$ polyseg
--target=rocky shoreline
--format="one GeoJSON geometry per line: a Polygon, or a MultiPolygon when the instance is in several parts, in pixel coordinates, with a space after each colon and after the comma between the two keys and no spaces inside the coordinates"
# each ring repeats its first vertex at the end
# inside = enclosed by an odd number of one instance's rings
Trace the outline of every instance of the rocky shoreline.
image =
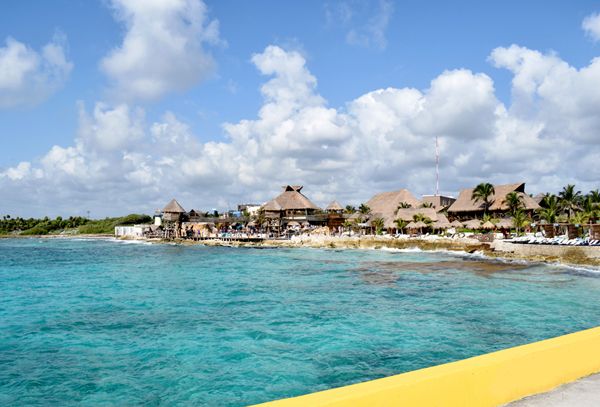
{"type": "MultiPolygon", "coordinates": [[[[296,237],[288,240],[266,240],[259,242],[243,242],[217,239],[197,241],[185,240],[170,241],[159,239],[140,239],[152,243],[172,243],[184,245],[193,245],[239,247],[286,248],[299,248],[303,247],[327,249],[384,249],[439,251],[449,251],[471,253],[479,253],[489,258],[567,265],[571,266],[600,268],[600,247],[572,246],[563,246],[516,244],[503,241],[497,241],[489,243],[467,238],[454,239],[444,238],[407,238],[403,239],[373,236],[365,236],[348,238],[324,236],[296,237]]],[[[108,235],[99,235],[89,234],[83,235],[74,234],[70,235],[8,236],[0,236],[0,238],[5,238],[84,239],[109,239],[115,237],[108,235]]]]}
{"type": "Polygon", "coordinates": [[[432,239],[411,238],[407,239],[396,239],[373,237],[349,238],[326,237],[286,240],[266,240],[260,243],[226,242],[219,240],[207,240],[199,242],[191,242],[181,241],[182,244],[201,244],[209,246],[266,247],[282,247],[295,248],[304,247],[328,249],[389,249],[435,251],[450,251],[470,253],[480,253],[489,258],[549,263],[553,264],[558,263],[573,266],[585,266],[600,267],[600,247],[571,247],[515,244],[499,241],[488,243],[466,238],[458,239],[448,239],[444,238],[432,239]]]}

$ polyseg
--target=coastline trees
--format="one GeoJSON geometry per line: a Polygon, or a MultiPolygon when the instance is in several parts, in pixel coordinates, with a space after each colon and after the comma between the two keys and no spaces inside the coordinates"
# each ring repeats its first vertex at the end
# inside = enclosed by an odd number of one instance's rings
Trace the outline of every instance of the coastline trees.
{"type": "Polygon", "coordinates": [[[519,209],[522,209],[525,205],[523,196],[515,191],[507,193],[502,203],[508,206],[510,215],[514,215],[519,209]]]}
{"type": "Polygon", "coordinates": [[[490,207],[490,198],[495,194],[495,190],[494,186],[490,183],[480,183],[473,189],[471,197],[472,201],[477,202],[481,201],[484,205],[484,215],[490,207]]]}
{"type": "Polygon", "coordinates": [[[404,234],[404,229],[406,228],[407,222],[404,220],[399,218],[393,221],[395,223],[398,230],[403,234],[404,234]]]}
{"type": "Polygon", "coordinates": [[[560,204],[561,208],[566,211],[568,219],[570,220],[576,210],[580,209],[578,203],[582,196],[580,191],[575,191],[575,185],[569,184],[563,188],[563,190],[559,192],[558,197],[559,195],[560,204]]]}

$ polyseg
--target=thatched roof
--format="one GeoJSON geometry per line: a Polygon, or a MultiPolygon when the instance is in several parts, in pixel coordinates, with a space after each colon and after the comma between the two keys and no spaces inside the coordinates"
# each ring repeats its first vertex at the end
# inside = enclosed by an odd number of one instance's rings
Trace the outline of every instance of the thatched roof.
{"type": "Polygon", "coordinates": [[[471,229],[476,229],[480,228],[481,224],[481,221],[478,219],[472,219],[465,222],[463,222],[464,227],[471,229]]]}
{"type": "Polygon", "coordinates": [[[421,214],[427,217],[433,221],[439,221],[440,215],[446,217],[442,214],[438,214],[434,208],[399,208],[396,213],[396,219],[400,218],[401,219],[407,221],[413,221],[414,215],[421,214]]]}
{"type": "Polygon", "coordinates": [[[450,228],[452,225],[444,214],[440,213],[438,215],[438,220],[433,223],[433,227],[437,229],[441,229],[450,228]]]}
{"type": "Polygon", "coordinates": [[[483,229],[494,229],[495,227],[495,226],[492,222],[488,221],[487,221],[480,226],[483,229]]]}
{"type": "Polygon", "coordinates": [[[512,219],[502,219],[496,223],[496,227],[501,228],[511,228],[513,227],[513,223],[512,219]]]}
{"type": "Polygon", "coordinates": [[[319,208],[300,192],[303,186],[291,185],[283,186],[284,191],[277,197],[263,205],[262,209],[266,211],[298,210],[312,209],[314,210],[319,208]]]}
{"type": "MultiPolygon", "coordinates": [[[[371,210],[372,214],[376,214],[376,216],[384,218],[385,222],[385,228],[394,228],[394,221],[397,217],[398,206],[403,202],[405,202],[411,205],[415,208],[420,206],[420,201],[416,198],[406,189],[400,189],[402,190],[388,192],[384,192],[374,195],[366,204],[371,210]]],[[[412,220],[412,214],[409,219],[412,220]]]]}
{"type": "Polygon", "coordinates": [[[163,213],[184,213],[186,212],[184,208],[174,199],[172,199],[163,209],[163,213]]]}
{"type": "MultiPolygon", "coordinates": [[[[518,192],[523,198],[524,206],[526,210],[534,210],[539,208],[539,206],[535,201],[535,200],[525,193],[525,183],[515,183],[517,184],[495,185],[494,184],[495,194],[490,197],[491,204],[489,210],[492,211],[504,211],[508,210],[508,206],[502,203],[509,192],[518,192]]],[[[463,189],[456,200],[447,211],[451,213],[468,212],[473,212],[482,211],[484,208],[484,203],[481,201],[474,202],[472,199],[472,195],[473,189],[463,189]]]]}
{"type": "Polygon", "coordinates": [[[421,221],[417,221],[419,222],[411,222],[405,227],[408,229],[418,229],[428,227],[426,226],[428,225],[421,221]]]}
{"type": "Polygon", "coordinates": [[[334,200],[334,201],[331,202],[326,208],[327,211],[337,211],[342,210],[344,209],[339,202],[338,202],[334,200]]]}
{"type": "Polygon", "coordinates": [[[451,226],[455,227],[459,227],[459,228],[463,226],[463,225],[460,221],[456,220],[455,220],[451,222],[451,226]]]}

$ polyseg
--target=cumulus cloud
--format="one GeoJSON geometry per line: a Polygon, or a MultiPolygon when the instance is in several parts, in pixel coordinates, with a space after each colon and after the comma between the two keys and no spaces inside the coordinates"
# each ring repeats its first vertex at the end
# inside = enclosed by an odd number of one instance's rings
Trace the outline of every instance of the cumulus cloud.
{"type": "Polygon", "coordinates": [[[101,61],[101,69],[113,82],[113,91],[117,98],[126,101],[138,101],[155,100],[172,91],[182,91],[190,88],[209,76],[214,70],[216,62],[204,48],[205,44],[213,45],[223,43],[219,36],[219,21],[209,19],[206,5],[200,0],[180,0],[167,2],[159,0],[144,1],[138,0],[111,0],[117,18],[124,23],[127,29],[122,43],[101,61]]]}
{"type": "Polygon", "coordinates": [[[594,41],[600,41],[600,13],[593,13],[585,18],[582,22],[582,28],[586,34],[594,41]]]}
{"type": "Polygon", "coordinates": [[[72,147],[55,146],[39,161],[21,163],[0,173],[0,186],[14,208],[52,208],[61,214],[76,213],[80,208],[91,209],[93,214],[113,214],[131,211],[153,211],[175,195],[188,208],[229,208],[242,201],[264,202],[278,192],[280,186],[289,183],[306,185],[305,192],[318,203],[325,204],[332,199],[358,204],[381,190],[408,188],[417,194],[434,192],[434,138],[440,138],[442,191],[450,194],[479,182],[527,182],[529,192],[556,191],[564,184],[576,182],[581,190],[597,188],[600,125],[596,115],[600,101],[597,87],[600,64],[596,59],[578,70],[554,54],[547,54],[514,45],[493,50],[489,62],[512,73],[512,101],[508,106],[497,99],[491,77],[465,69],[448,70],[433,78],[427,88],[377,89],[360,96],[341,107],[332,108],[318,91],[317,81],[300,53],[271,45],[250,58],[255,67],[266,79],[260,90],[264,101],[256,117],[222,125],[226,141],[200,142],[189,126],[169,111],[159,120],[149,124],[143,111],[124,104],[96,104],[90,113],[81,105],[79,133],[72,147]]]}
{"type": "Polygon", "coordinates": [[[17,106],[29,106],[37,104],[45,100],[62,86],[67,79],[73,67],[72,62],[68,61],[66,54],[66,40],[64,36],[55,35],[54,39],[43,47],[39,52],[25,44],[10,37],[5,40],[5,46],[0,48],[0,108],[9,108],[17,106]]]}

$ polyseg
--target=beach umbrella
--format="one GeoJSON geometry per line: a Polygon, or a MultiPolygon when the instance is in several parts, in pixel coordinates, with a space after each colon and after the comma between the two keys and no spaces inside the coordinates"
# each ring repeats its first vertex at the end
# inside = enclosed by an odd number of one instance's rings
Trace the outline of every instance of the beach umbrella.
{"type": "Polygon", "coordinates": [[[413,221],[413,222],[408,223],[405,228],[408,229],[417,229],[418,227],[417,225],[416,227],[416,222],[413,221]]]}
{"type": "Polygon", "coordinates": [[[459,228],[463,226],[463,225],[460,221],[456,220],[455,220],[450,223],[452,227],[459,228]]]}
{"type": "Polygon", "coordinates": [[[287,227],[290,228],[300,227],[300,223],[296,221],[290,221],[289,223],[288,221],[287,227]]]}
{"type": "Polygon", "coordinates": [[[495,227],[495,226],[491,221],[487,221],[480,226],[480,228],[485,229],[494,229],[495,227]]]}
{"type": "Polygon", "coordinates": [[[495,225],[499,228],[512,228],[513,226],[513,221],[510,219],[502,219],[495,225]]]}
{"type": "Polygon", "coordinates": [[[481,225],[481,221],[477,219],[472,219],[463,223],[463,224],[466,228],[473,229],[479,229],[481,225]]]}

